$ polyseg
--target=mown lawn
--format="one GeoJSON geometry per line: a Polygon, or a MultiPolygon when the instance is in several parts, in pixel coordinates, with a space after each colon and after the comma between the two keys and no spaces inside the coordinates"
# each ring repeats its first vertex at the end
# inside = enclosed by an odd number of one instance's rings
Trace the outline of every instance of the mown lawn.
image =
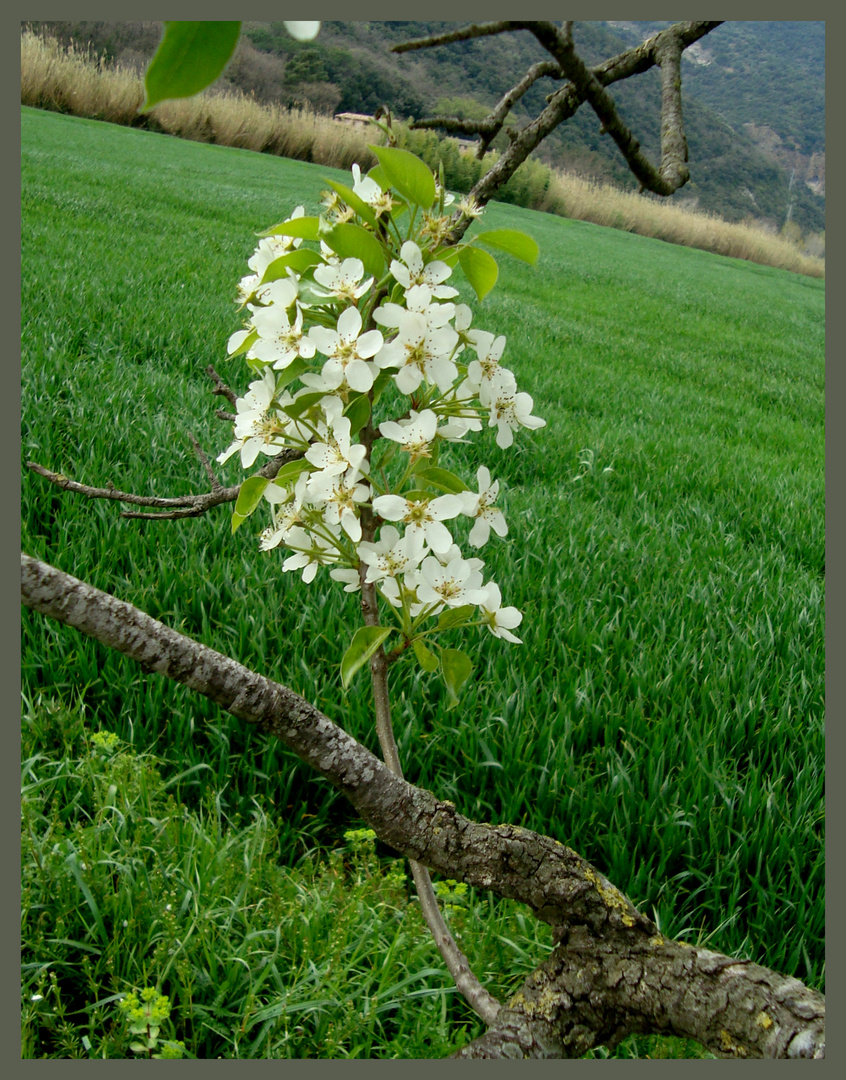
{"type": "MultiPolygon", "coordinates": [[[[501,452],[490,433],[452,459],[475,472],[478,453],[500,481],[510,538],[485,547],[487,570],[524,614],[520,647],[485,638],[460,709],[446,713],[440,684],[410,665],[393,668],[395,724],[407,775],[481,820],[518,822],[575,846],[672,935],[748,957],[823,988],[824,454],[824,282],[522,209],[492,204],[483,224],[524,229],[542,248],[535,269],[502,258],[500,282],[473,322],[508,337],[505,358],[548,426],[501,452]]],[[[190,1051],[201,1056],[300,1056],[315,1037],[339,1055],[436,1056],[470,1036],[472,1019],[436,975],[415,983],[415,971],[440,965],[422,939],[402,972],[387,962],[380,986],[395,988],[387,1035],[361,1016],[360,963],[337,961],[351,980],[314,994],[330,1038],[278,1011],[262,1040],[245,1018],[280,1001],[280,984],[239,982],[240,960],[214,973],[200,950],[166,966],[159,943],[180,939],[226,896],[235,906],[222,940],[195,927],[192,940],[218,955],[284,924],[278,911],[243,916],[272,879],[283,904],[312,886],[327,913],[337,909],[318,851],[341,847],[356,822],[343,802],[286,751],[210,706],[57,624],[23,613],[25,797],[24,904],[25,996],[51,968],[75,1010],[151,979],[182,1004],[190,1051]],[[177,801],[148,811],[170,834],[183,813],[210,844],[249,844],[248,828],[263,831],[255,894],[233,897],[229,879],[205,895],[187,884],[197,842],[176,837],[167,849],[171,870],[138,862],[123,888],[94,895],[99,923],[63,848],[45,862],[54,844],[90,844],[109,802],[72,798],[95,757],[80,725],[116,733],[127,759],[126,799],[138,802],[136,773],[151,753],[177,801]],[[142,863],[152,909],[176,881],[194,893],[177,918],[116,945],[113,927],[141,885],[142,863]]],[[[188,431],[214,456],[231,441],[204,370],[210,362],[241,391],[246,368],[225,360],[225,340],[240,325],[233,298],[258,233],[301,204],[315,213],[328,169],[23,108],[22,454],[81,481],[147,493],[184,494],[205,484],[188,431]]],[[[281,572],[281,553],[259,554],[252,522],[231,537],[228,511],[177,523],[122,521],[114,505],[66,496],[28,472],[23,478],[22,549],[115,594],[302,693],[368,746],[376,747],[364,678],[342,692],[337,666],[357,614],[355,602],[321,574],[311,587],[281,572]]],[[[540,958],[548,939],[515,909],[476,895],[466,948],[478,933],[479,961],[500,991],[540,958]]],[[[363,933],[390,863],[370,865],[349,934],[363,933]]],[[[65,1056],[55,1022],[33,1022],[30,1055],[65,1056]]],[[[142,832],[110,835],[107,862],[156,845],[142,832]]],[[[318,969],[331,954],[332,917],[306,941],[318,969]]],[[[306,976],[264,942],[296,996],[306,976]]],[[[384,960],[401,947],[385,940],[373,955],[384,960]]],[[[222,480],[240,479],[235,459],[221,469],[222,480]]],[[[395,910],[410,910],[396,885],[395,910]]]]}

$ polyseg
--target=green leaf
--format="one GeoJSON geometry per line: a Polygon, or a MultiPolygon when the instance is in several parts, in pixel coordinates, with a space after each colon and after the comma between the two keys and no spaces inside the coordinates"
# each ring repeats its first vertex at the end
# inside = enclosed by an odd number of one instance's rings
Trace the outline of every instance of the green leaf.
{"type": "Polygon", "coordinates": [[[455,627],[467,622],[473,615],[476,609],[474,605],[464,605],[457,608],[449,609],[441,613],[437,626],[438,630],[443,630],[455,627]]]}
{"type": "Polygon", "coordinates": [[[537,260],[539,253],[539,248],[536,242],[529,236],[521,231],[508,229],[497,229],[478,233],[474,238],[478,243],[504,251],[529,264],[534,264],[537,260]]]}
{"type": "Polygon", "coordinates": [[[456,707],[459,703],[458,693],[472,672],[472,663],[468,655],[459,650],[443,649],[441,653],[441,668],[448,695],[447,709],[450,710],[456,707]]]}
{"type": "Polygon", "coordinates": [[[321,237],[340,258],[359,258],[364,265],[366,273],[378,278],[384,273],[385,267],[384,253],[380,244],[373,234],[362,227],[353,223],[347,222],[336,225],[324,233],[321,237]]]}
{"type": "Polygon", "coordinates": [[[428,167],[417,156],[406,150],[395,147],[370,146],[376,156],[388,182],[398,193],[424,209],[429,210],[434,202],[436,193],[434,177],[428,167]]]}
{"type": "Polygon", "coordinates": [[[495,284],[498,276],[498,269],[497,264],[493,257],[486,252],[470,246],[465,246],[460,250],[458,260],[469,282],[478,296],[479,300],[483,300],[495,284]]]}
{"type": "Polygon", "coordinates": [[[287,486],[288,482],[292,480],[296,482],[303,470],[312,468],[311,464],[303,458],[299,458],[288,462],[281,467],[273,482],[280,486],[287,486]]]}
{"type": "Polygon", "coordinates": [[[146,98],[138,112],[146,112],[162,101],[193,96],[210,85],[217,79],[232,56],[239,38],[241,21],[164,21],[164,37],[147,69],[145,77],[146,98]]]}
{"type": "Polygon", "coordinates": [[[293,403],[284,407],[281,411],[293,419],[297,419],[317,402],[327,395],[325,390],[300,394],[293,403]]]}
{"type": "Polygon", "coordinates": [[[439,490],[449,493],[460,493],[469,490],[468,486],[457,475],[443,468],[431,466],[425,466],[415,470],[415,476],[439,490]]]}
{"type": "Polygon", "coordinates": [[[327,179],[326,182],[355,212],[360,217],[375,229],[377,225],[377,220],[376,215],[370,206],[366,203],[350,188],[346,185],[327,179]]]}
{"type": "Polygon", "coordinates": [[[343,411],[343,415],[350,420],[350,434],[354,435],[364,427],[370,418],[371,412],[371,405],[368,394],[362,393],[352,399],[343,411]]]}
{"type": "Polygon", "coordinates": [[[260,503],[265,489],[270,481],[266,477],[254,476],[244,481],[241,485],[234,509],[232,520],[232,530],[233,534],[256,509],[260,503]]]}
{"type": "Polygon", "coordinates": [[[258,331],[252,330],[233,353],[228,354],[228,359],[231,359],[249,350],[258,339],[258,331]]]}
{"type": "Polygon", "coordinates": [[[292,269],[298,273],[302,273],[313,265],[324,262],[320,255],[308,249],[298,249],[277,258],[270,263],[263,274],[260,284],[264,284],[286,277],[287,267],[292,269]]]}
{"type": "Polygon", "coordinates": [[[374,654],[380,646],[393,631],[392,627],[375,627],[365,626],[357,630],[341,662],[341,673],[342,685],[346,689],[357,672],[374,654]]]}
{"type": "Polygon", "coordinates": [[[263,238],[271,236],[290,236],[315,241],[319,239],[319,231],[320,219],[315,216],[303,216],[279,223],[259,236],[263,238]]]}
{"type": "Polygon", "coordinates": [[[289,385],[305,371],[310,369],[310,364],[301,357],[297,357],[283,369],[280,369],[276,375],[276,390],[277,392],[289,385]]]}
{"type": "Polygon", "coordinates": [[[439,664],[438,657],[425,645],[421,639],[415,638],[412,643],[415,654],[422,668],[428,673],[432,673],[438,670],[439,664]]]}

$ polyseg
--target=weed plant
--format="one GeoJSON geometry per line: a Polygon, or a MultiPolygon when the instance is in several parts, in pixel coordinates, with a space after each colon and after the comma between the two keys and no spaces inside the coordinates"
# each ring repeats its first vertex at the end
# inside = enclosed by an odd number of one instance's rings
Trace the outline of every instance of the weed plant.
{"type": "MultiPolygon", "coordinates": [[[[483,224],[526,230],[542,247],[537,270],[501,263],[502,284],[483,305],[485,327],[508,337],[507,355],[549,426],[506,455],[489,443],[512,536],[485,549],[489,571],[525,613],[520,647],[484,646],[460,710],[447,714],[436,682],[407,666],[392,671],[398,744],[409,776],[479,819],[522,824],[574,845],[671,935],[759,961],[823,989],[824,439],[824,286],[822,281],[510,206],[491,205],[483,224]]],[[[25,1017],[25,1055],[68,1056],[80,1015],[95,1056],[118,1053],[113,995],[153,983],[174,1002],[174,1033],[195,1056],[430,1055],[462,1040],[471,1021],[408,923],[410,905],[382,920],[383,868],[355,897],[333,881],[329,855],[357,823],[344,802],[276,743],[78,634],[27,611],[22,618],[25,733],[47,709],[84,713],[88,734],[62,753],[62,735],[25,736],[24,884],[25,1002],[55,1015],[25,1017]],[[120,737],[119,769],[90,748],[90,733],[104,729],[120,737]],[[274,981],[283,946],[296,952],[297,997],[274,981]],[[421,991],[397,1011],[416,1029],[390,1027],[379,1005],[421,991]],[[342,945],[331,944],[342,894],[353,910],[342,945]],[[405,966],[378,977],[371,970],[389,953],[405,966]],[[289,891],[310,898],[285,925],[289,891]]],[[[227,336],[240,325],[233,294],[259,232],[301,204],[316,213],[327,168],[24,108],[22,112],[23,455],[86,483],[175,496],[207,483],[186,435],[192,431],[212,457],[230,441],[203,369],[210,362],[235,381],[224,359],[227,336]]],[[[23,481],[22,548],[292,687],[374,749],[366,679],[340,690],[340,643],[357,616],[354,597],[282,574],[279,557],[260,554],[248,527],[231,537],[227,510],[179,523],[122,521],[114,504],[69,497],[28,472],[23,481]]],[[[486,974],[526,972],[543,953],[542,929],[504,930],[498,907],[480,895],[483,911],[465,940],[486,974]]],[[[634,1042],[616,1053],[655,1053],[655,1045],[634,1042]]]]}

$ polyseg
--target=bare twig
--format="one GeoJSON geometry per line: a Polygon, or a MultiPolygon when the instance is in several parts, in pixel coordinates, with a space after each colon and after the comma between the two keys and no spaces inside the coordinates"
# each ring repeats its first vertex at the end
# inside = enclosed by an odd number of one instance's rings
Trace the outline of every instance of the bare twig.
{"type": "Polygon", "coordinates": [[[519,28],[520,24],[501,20],[487,23],[470,24],[457,30],[438,35],[434,35],[398,44],[391,47],[391,51],[399,53],[425,48],[502,33],[512,29],[519,28]]]}
{"type": "Polygon", "coordinates": [[[235,407],[237,399],[236,393],[226,384],[222,380],[214,368],[210,363],[206,368],[206,372],[215,384],[215,389],[212,394],[226,397],[232,406],[235,407]]]}
{"type": "MultiPolygon", "coordinates": [[[[205,493],[173,497],[144,496],[119,490],[110,482],[103,488],[94,487],[75,481],[60,473],[54,472],[34,462],[26,462],[27,468],[43,477],[63,490],[79,494],[91,499],[102,499],[155,508],[162,512],[147,512],[121,511],[120,517],[137,519],[174,520],[200,516],[219,505],[236,501],[242,484],[224,488],[212,477],[212,490],[205,493]]],[[[273,479],[285,463],[303,456],[301,451],[285,450],[269,461],[253,475],[273,479]]],[[[209,474],[211,468],[207,458],[193,438],[189,435],[209,474]]]]}

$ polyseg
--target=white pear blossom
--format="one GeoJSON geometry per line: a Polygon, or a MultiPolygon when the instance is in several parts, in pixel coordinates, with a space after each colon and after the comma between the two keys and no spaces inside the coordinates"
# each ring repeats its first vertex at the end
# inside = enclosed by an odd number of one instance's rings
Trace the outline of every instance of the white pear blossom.
{"type": "Polygon", "coordinates": [[[383,336],[379,330],[370,330],[361,335],[362,319],[360,312],[354,307],[349,307],[342,312],[337,322],[337,330],[319,326],[312,328],[309,335],[312,342],[321,353],[329,358],[323,368],[321,373],[327,388],[336,389],[345,384],[357,392],[366,392],[371,389],[374,379],[373,368],[365,361],[376,355],[383,346],[383,336]]]}
{"type": "Polygon", "coordinates": [[[356,164],[352,165],[353,184],[353,192],[361,198],[378,215],[389,212],[393,206],[393,200],[388,192],[384,192],[378,183],[370,177],[362,177],[360,167],[356,164]]]}
{"type": "Polygon", "coordinates": [[[340,299],[354,303],[368,291],[372,285],[374,280],[372,276],[362,281],[365,272],[363,262],[356,258],[348,258],[336,265],[319,265],[314,269],[314,280],[330,294],[340,299]]]}
{"type": "Polygon", "coordinates": [[[456,517],[462,512],[463,500],[457,495],[444,495],[433,499],[419,500],[408,500],[398,495],[390,494],[373,499],[373,510],[387,521],[404,522],[407,532],[419,532],[424,542],[435,552],[445,552],[453,542],[452,535],[442,522],[456,517]]]}
{"type": "Polygon", "coordinates": [[[416,569],[426,551],[420,530],[409,530],[402,537],[394,526],[384,525],[380,532],[380,539],[376,542],[361,542],[358,546],[359,559],[368,567],[366,578],[367,583],[381,582],[386,578],[397,578],[416,569]]]}
{"type": "Polygon", "coordinates": [[[465,502],[464,514],[476,518],[468,539],[470,544],[477,548],[483,547],[489,538],[491,528],[499,537],[504,537],[509,530],[503,514],[494,504],[499,491],[499,480],[492,483],[489,470],[484,466],[480,466],[477,472],[479,488],[478,494],[470,492],[464,494],[465,502]]]}
{"type": "Polygon", "coordinates": [[[331,474],[324,471],[310,475],[308,483],[308,492],[314,504],[320,506],[325,519],[330,526],[340,525],[344,532],[357,544],[361,539],[362,533],[359,517],[360,513],[359,504],[366,502],[371,495],[368,484],[356,482],[356,472],[350,471],[343,475],[331,474]]]}
{"type": "Polygon", "coordinates": [[[361,444],[351,444],[351,425],[349,419],[343,416],[338,416],[331,422],[331,432],[327,429],[324,440],[313,443],[305,454],[305,459],[327,475],[340,475],[352,470],[355,477],[362,468],[367,449],[361,444]]]}
{"type": "Polygon", "coordinates": [[[309,583],[315,578],[318,567],[338,561],[338,552],[325,540],[302,528],[296,527],[291,529],[286,540],[286,546],[295,549],[295,553],[284,561],[282,569],[286,572],[297,569],[302,569],[302,578],[305,583],[309,583]]]}
{"type": "Polygon", "coordinates": [[[377,308],[373,315],[374,320],[381,325],[395,329],[399,327],[401,314],[406,311],[415,312],[424,316],[429,327],[435,329],[446,325],[454,316],[456,308],[451,302],[439,303],[433,302],[431,286],[420,284],[411,287],[405,294],[405,305],[387,302],[377,308]]]}
{"type": "Polygon", "coordinates": [[[375,363],[382,368],[395,367],[399,369],[395,377],[397,388],[404,394],[412,394],[425,379],[445,393],[451,388],[458,374],[457,369],[451,357],[458,344],[458,335],[449,325],[435,329],[430,327],[425,317],[418,312],[402,311],[399,316],[399,333],[393,340],[385,344],[375,357],[375,363]]]}
{"type": "Polygon", "coordinates": [[[286,425],[277,414],[271,414],[270,407],[275,395],[275,380],[271,371],[266,371],[262,379],[251,383],[247,394],[236,400],[235,441],[215,459],[222,464],[240,450],[242,466],[247,469],[253,465],[260,452],[273,457],[285,448],[284,438],[286,425]]]}
{"type": "Polygon", "coordinates": [[[448,264],[438,259],[424,266],[422,253],[418,245],[410,240],[403,244],[400,253],[401,261],[391,260],[390,269],[395,279],[407,290],[415,285],[426,284],[431,288],[432,295],[439,298],[449,298],[458,295],[458,289],[440,284],[451,275],[452,271],[448,264]]]}
{"type": "Polygon", "coordinates": [[[468,365],[467,372],[468,384],[481,395],[489,386],[500,372],[508,370],[501,368],[499,361],[505,348],[506,340],[504,336],[495,337],[489,332],[479,330],[469,331],[467,336],[476,351],[477,358],[468,365]]]}
{"type": "Polygon", "coordinates": [[[529,394],[516,392],[516,382],[511,372],[502,368],[487,386],[483,402],[489,405],[490,411],[489,427],[497,426],[496,442],[502,448],[509,448],[513,442],[513,430],[519,426],[535,429],[545,426],[546,420],[531,415],[533,400],[529,394]]]}
{"type": "Polygon", "coordinates": [[[435,556],[427,556],[421,564],[417,592],[418,601],[425,604],[444,604],[449,607],[458,607],[469,604],[479,605],[488,599],[488,591],[482,587],[482,574],[458,555],[445,566],[435,556]]]}
{"type": "Polygon", "coordinates": [[[520,624],[523,617],[521,612],[514,607],[502,607],[501,591],[496,583],[490,581],[486,587],[486,599],[480,604],[483,621],[493,635],[499,638],[515,643],[522,644],[522,640],[510,632],[520,624]]]}
{"type": "Polygon", "coordinates": [[[383,436],[400,444],[403,450],[410,454],[412,463],[424,457],[431,457],[431,449],[436,433],[438,417],[432,410],[428,409],[418,413],[412,409],[410,419],[397,421],[384,421],[378,427],[383,436]]]}
{"type": "Polygon", "coordinates": [[[315,345],[309,337],[303,334],[303,313],[298,305],[293,324],[290,320],[288,311],[297,301],[297,285],[289,279],[280,279],[269,284],[262,292],[262,298],[268,306],[255,309],[251,322],[259,336],[248,352],[248,356],[270,363],[276,369],[285,369],[296,357],[311,358],[315,353],[315,345]]]}

